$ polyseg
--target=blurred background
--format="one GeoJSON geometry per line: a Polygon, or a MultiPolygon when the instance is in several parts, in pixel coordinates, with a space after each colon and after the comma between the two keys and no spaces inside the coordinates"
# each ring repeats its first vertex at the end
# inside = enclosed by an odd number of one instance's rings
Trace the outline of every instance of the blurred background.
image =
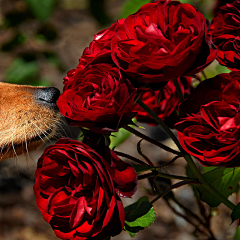
{"type": "MultiPolygon", "coordinates": [[[[62,92],[63,84],[63,78],[68,71],[76,67],[84,48],[88,46],[97,32],[111,25],[116,19],[123,18],[136,11],[141,6],[150,1],[142,0],[0,0],[0,81],[21,84],[49,86],[58,87],[62,92]]],[[[57,239],[50,226],[43,219],[36,205],[33,190],[34,176],[37,160],[46,146],[28,155],[0,162],[0,240],[48,240],[57,239]]],[[[154,205],[157,215],[155,223],[148,228],[136,235],[135,240],[155,239],[170,240],[184,240],[205,239],[203,235],[200,239],[195,233],[192,224],[173,213],[173,209],[181,214],[182,210],[169,205],[162,198],[154,205]]],[[[220,240],[232,239],[237,226],[230,223],[229,212],[224,206],[220,205],[220,209],[206,209],[212,213],[211,226],[216,237],[220,240]]],[[[213,16],[214,10],[218,4],[216,0],[185,0],[180,2],[194,4],[210,21],[213,16]]],[[[172,160],[172,155],[143,142],[142,147],[144,151],[155,163],[172,160]]],[[[198,214],[191,187],[185,187],[175,191],[177,197],[185,206],[189,206],[198,214]]],[[[148,181],[142,180],[139,185],[139,189],[132,199],[125,199],[123,204],[127,205],[135,201],[143,195],[147,195],[150,199],[154,199],[154,193],[148,181]]],[[[127,141],[118,146],[118,150],[134,156],[138,155],[136,148],[139,138],[131,135],[127,141]]],[[[219,72],[229,71],[215,62],[205,71],[208,77],[214,76],[219,72]]],[[[184,162],[180,160],[168,169],[170,173],[179,175],[185,173],[184,162]]],[[[163,141],[167,144],[171,144],[170,140],[156,129],[143,125],[147,129],[143,130],[153,136],[153,132],[158,132],[155,138],[163,141]]],[[[113,239],[117,240],[130,240],[131,238],[125,231],[113,239]]],[[[76,128],[71,128],[66,135],[76,139],[79,133],[76,128]]]]}

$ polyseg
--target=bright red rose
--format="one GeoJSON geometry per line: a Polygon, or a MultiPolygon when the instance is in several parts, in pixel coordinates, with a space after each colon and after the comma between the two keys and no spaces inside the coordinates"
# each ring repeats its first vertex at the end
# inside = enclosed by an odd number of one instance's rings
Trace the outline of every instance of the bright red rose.
{"type": "Polygon", "coordinates": [[[87,127],[92,131],[99,133],[107,133],[118,130],[118,128],[130,123],[131,119],[137,114],[132,112],[136,90],[127,79],[122,76],[120,71],[116,66],[108,64],[93,64],[95,65],[90,65],[84,68],[77,68],[72,74],[71,81],[68,81],[63,93],[59,98],[57,102],[57,106],[62,114],[69,119],[70,125],[75,126],[87,127]]]}
{"type": "Polygon", "coordinates": [[[180,105],[180,112],[181,120],[174,126],[178,132],[179,140],[182,146],[188,153],[192,155],[204,165],[209,166],[238,167],[240,166],[240,88],[240,72],[232,72],[229,74],[221,74],[211,79],[206,80],[197,87],[187,99],[184,103],[180,105]]]}
{"type": "Polygon", "coordinates": [[[49,146],[39,160],[35,176],[34,192],[35,192],[37,204],[44,218],[52,227],[58,237],[65,240],[85,240],[90,239],[95,240],[104,239],[109,236],[114,236],[120,233],[123,229],[125,217],[123,205],[119,196],[124,196],[128,197],[132,196],[136,189],[137,179],[135,170],[127,163],[121,161],[111,149],[110,158],[106,160],[91,148],[80,142],[69,139],[60,139],[55,145],[49,146]]]}
{"type": "Polygon", "coordinates": [[[237,0],[232,3],[224,6],[219,9],[217,13],[214,17],[212,21],[210,33],[211,37],[212,35],[212,40],[214,44],[217,48],[217,59],[219,63],[227,67],[232,70],[240,70],[240,32],[239,28],[240,24],[240,0],[237,0]]]}
{"type": "Polygon", "coordinates": [[[116,33],[111,42],[112,58],[116,65],[129,76],[136,79],[141,82],[151,84],[156,83],[161,86],[162,82],[183,76],[189,76],[201,71],[215,59],[216,51],[212,49],[207,39],[207,25],[204,16],[194,7],[188,4],[183,4],[177,1],[161,0],[154,3],[147,4],[141,7],[138,12],[127,17],[122,25],[118,27],[116,33]]]}
{"type": "MultiPolygon", "coordinates": [[[[143,93],[140,98],[143,102],[155,112],[158,116],[161,119],[167,123],[172,122],[170,123],[176,122],[177,116],[176,111],[174,111],[179,109],[178,108],[180,101],[175,87],[173,81],[169,81],[165,87],[161,90],[155,91],[147,89],[143,93]]],[[[139,122],[149,123],[150,124],[155,125],[157,124],[155,120],[142,108],[136,103],[134,106],[134,111],[138,112],[136,117],[139,122]]],[[[178,80],[181,89],[185,96],[189,95],[192,88],[191,84],[192,78],[188,77],[180,77],[178,80]]]]}

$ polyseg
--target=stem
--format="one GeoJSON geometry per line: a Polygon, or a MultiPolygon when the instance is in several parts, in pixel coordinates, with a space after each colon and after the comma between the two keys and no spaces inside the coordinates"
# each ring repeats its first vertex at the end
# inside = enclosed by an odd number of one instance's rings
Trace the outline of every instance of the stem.
{"type": "Polygon", "coordinates": [[[215,195],[216,198],[222,202],[229,208],[232,210],[235,208],[235,205],[230,201],[226,198],[213,187],[209,184],[199,170],[189,154],[185,153],[183,156],[186,160],[189,165],[190,169],[191,168],[195,175],[202,184],[202,186],[212,194],[215,195]]]}
{"type": "MultiPolygon", "coordinates": [[[[144,103],[139,99],[138,98],[137,102],[141,107],[153,117],[156,121],[166,132],[172,139],[174,142],[178,147],[181,151],[182,152],[183,150],[177,138],[174,134],[163,121],[159,118],[157,114],[156,114],[144,103]]],[[[179,155],[179,152],[178,153],[179,155]]]]}
{"type": "Polygon", "coordinates": [[[168,188],[154,199],[151,202],[152,204],[156,202],[159,199],[165,195],[173,189],[174,189],[178,188],[187,184],[199,184],[199,182],[195,180],[193,181],[182,181],[175,184],[168,188]]]}
{"type": "Polygon", "coordinates": [[[184,98],[181,88],[177,79],[173,79],[173,82],[175,87],[181,103],[182,102],[184,101],[184,98]]]}
{"type": "Polygon", "coordinates": [[[131,127],[127,126],[123,127],[130,132],[131,132],[137,136],[157,146],[165,150],[166,151],[170,152],[179,156],[183,155],[180,153],[182,152],[177,151],[173,149],[172,149],[169,147],[145,135],[136,130],[131,127]]]}
{"type": "Polygon", "coordinates": [[[193,178],[185,177],[184,176],[172,175],[164,173],[159,172],[155,173],[157,172],[150,172],[152,173],[145,174],[138,176],[138,180],[141,180],[147,178],[158,176],[168,179],[176,179],[186,181],[195,181],[196,183],[197,179],[193,178]]]}
{"type": "Polygon", "coordinates": [[[140,163],[139,164],[148,166],[149,165],[144,162],[136,158],[125,153],[124,153],[117,151],[113,151],[119,156],[121,156],[129,159],[136,162],[136,163],[140,163]]]}

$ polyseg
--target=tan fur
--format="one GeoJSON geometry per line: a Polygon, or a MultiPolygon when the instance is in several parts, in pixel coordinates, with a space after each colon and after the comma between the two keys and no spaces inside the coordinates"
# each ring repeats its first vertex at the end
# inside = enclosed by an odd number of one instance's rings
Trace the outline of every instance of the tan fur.
{"type": "Polygon", "coordinates": [[[38,89],[38,87],[34,87],[23,85],[16,85],[0,82],[0,160],[12,157],[33,150],[52,137],[56,134],[56,126],[60,119],[60,115],[52,109],[38,103],[34,97],[34,90],[38,89]]]}

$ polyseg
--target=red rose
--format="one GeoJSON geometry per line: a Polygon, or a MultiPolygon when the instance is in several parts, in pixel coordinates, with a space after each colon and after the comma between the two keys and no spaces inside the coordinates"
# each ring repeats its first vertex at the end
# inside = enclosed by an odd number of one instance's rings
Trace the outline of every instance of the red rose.
{"type": "Polygon", "coordinates": [[[87,127],[92,131],[99,133],[106,133],[119,130],[118,128],[128,124],[136,114],[132,112],[136,90],[127,79],[123,78],[119,69],[113,65],[107,64],[93,64],[95,65],[90,65],[83,69],[81,68],[76,69],[72,74],[71,81],[68,81],[63,93],[59,98],[57,102],[57,106],[62,114],[69,119],[70,125],[75,126],[87,127]]]}
{"type": "Polygon", "coordinates": [[[233,0],[217,0],[216,5],[214,9],[214,14],[215,14],[219,11],[220,7],[221,7],[227,4],[228,3],[232,3],[235,1],[233,0]]]}
{"type": "Polygon", "coordinates": [[[94,40],[90,43],[89,47],[85,48],[83,54],[80,59],[79,66],[85,66],[89,64],[98,63],[112,63],[111,54],[111,48],[110,44],[112,39],[115,35],[116,31],[120,25],[121,26],[124,22],[124,19],[120,19],[115,22],[112,26],[99,32],[94,36],[94,40]]]}
{"type": "MultiPolygon", "coordinates": [[[[171,122],[175,122],[177,118],[176,109],[177,111],[180,101],[176,89],[172,81],[169,81],[165,87],[161,90],[155,91],[147,89],[141,96],[140,99],[158,115],[158,117],[167,123],[171,122]]],[[[138,112],[136,117],[139,122],[149,123],[150,124],[155,125],[157,124],[155,120],[142,108],[138,104],[134,104],[134,111],[138,112]]],[[[192,88],[191,83],[192,78],[188,77],[182,77],[178,79],[179,84],[184,95],[189,95],[192,88]]]]}
{"type": "Polygon", "coordinates": [[[78,71],[83,68],[90,64],[99,63],[107,63],[112,64],[113,62],[111,58],[111,55],[110,42],[112,38],[115,34],[116,30],[124,21],[124,19],[119,19],[121,20],[118,20],[110,27],[101,31],[94,35],[94,40],[90,43],[89,47],[85,48],[81,57],[79,60],[79,63],[76,69],[74,69],[68,72],[66,77],[64,78],[64,82],[65,86],[64,89],[66,89],[68,84],[73,80],[75,79],[74,76],[75,72],[78,71]]]}
{"type": "Polygon", "coordinates": [[[221,74],[200,84],[180,107],[180,116],[183,118],[174,126],[178,132],[179,140],[183,148],[190,154],[197,158],[203,165],[211,166],[235,167],[240,166],[240,96],[240,72],[233,72],[229,74],[221,74]]]}
{"type": "Polygon", "coordinates": [[[207,25],[204,16],[195,8],[188,4],[183,4],[177,1],[161,0],[154,3],[147,4],[141,7],[138,12],[127,17],[124,23],[118,27],[116,33],[111,42],[112,54],[112,58],[116,65],[129,76],[136,79],[141,82],[146,83],[155,83],[160,84],[165,81],[183,76],[190,76],[202,70],[215,59],[216,50],[212,50],[207,40],[207,25]]]}
{"type": "Polygon", "coordinates": [[[123,206],[119,195],[128,197],[132,196],[136,189],[137,178],[135,170],[127,163],[121,161],[111,149],[110,159],[105,160],[97,153],[93,149],[82,143],[71,139],[60,139],[55,145],[49,146],[39,160],[35,176],[34,192],[35,192],[37,204],[45,220],[50,223],[57,237],[66,240],[72,239],[79,240],[94,239],[92,240],[104,239],[109,236],[114,236],[120,233],[123,229],[125,217],[123,206]]]}
{"type": "Polygon", "coordinates": [[[217,48],[217,59],[219,63],[227,67],[232,70],[240,70],[240,32],[239,28],[240,24],[240,0],[235,0],[232,4],[228,4],[220,8],[216,15],[214,17],[212,21],[210,33],[211,37],[212,35],[212,40],[214,44],[217,48]]]}

